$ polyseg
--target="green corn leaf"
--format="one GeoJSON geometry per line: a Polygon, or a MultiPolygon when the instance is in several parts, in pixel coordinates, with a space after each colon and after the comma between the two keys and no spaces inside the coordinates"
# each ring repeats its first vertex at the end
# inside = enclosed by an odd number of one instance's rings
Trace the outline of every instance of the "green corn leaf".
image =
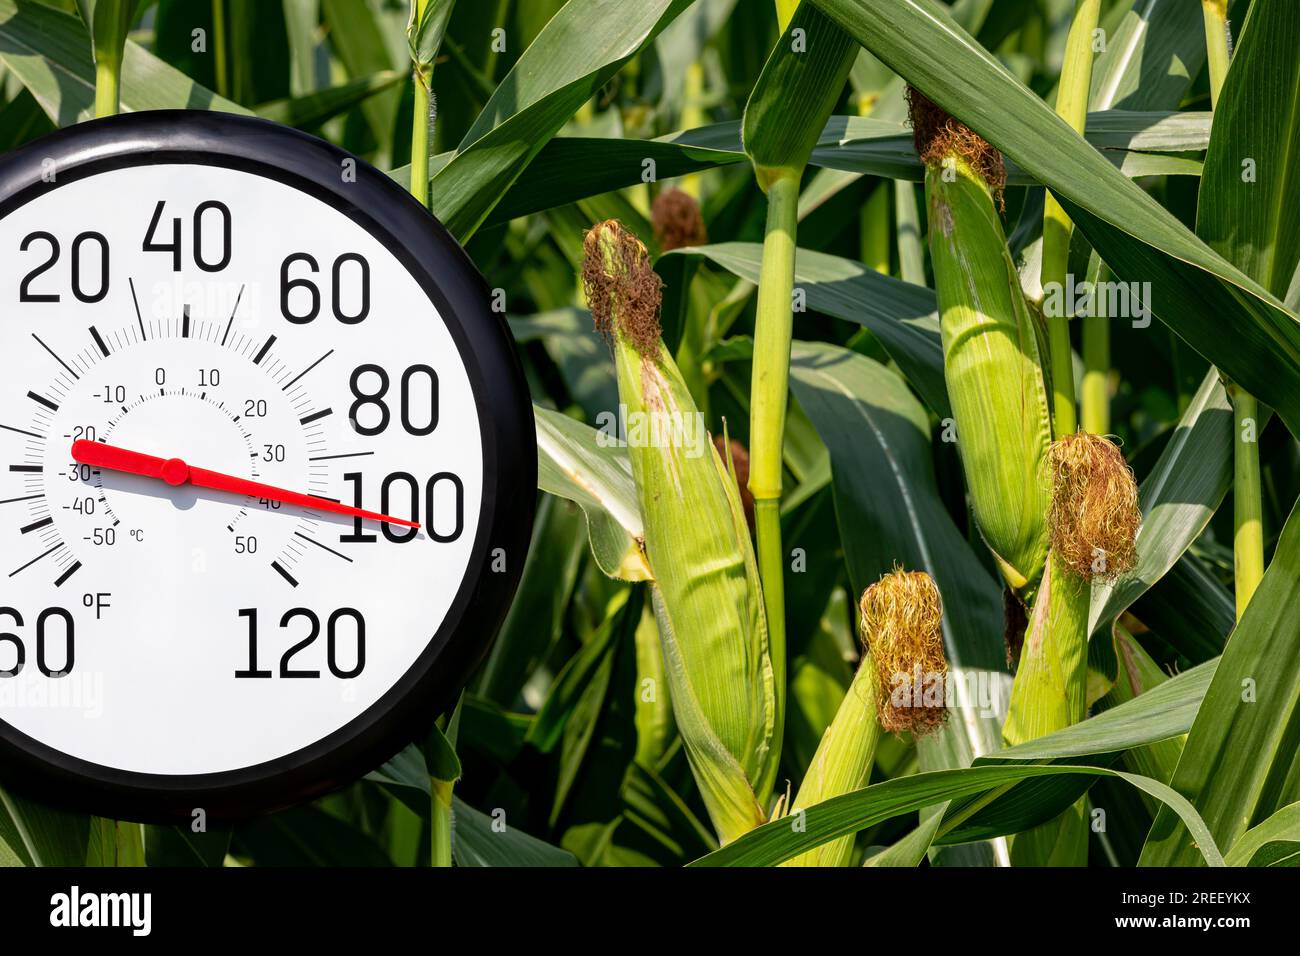
{"type": "MultiPolygon", "coordinates": [[[[1136,699],[1171,679],[1145,651],[1137,640],[1117,623],[1114,627],[1113,644],[1118,666],[1115,683],[1102,700],[1105,706],[1111,708],[1136,699]]],[[[1131,749],[1124,754],[1125,765],[1132,771],[1168,783],[1172,777],[1182,750],[1181,738],[1173,738],[1140,748],[1131,749]]]]}
{"type": "MultiPolygon", "coordinates": [[[[887,277],[851,260],[800,248],[796,253],[795,286],[805,291],[809,309],[865,326],[874,333],[927,404],[941,417],[949,417],[951,412],[943,377],[943,359],[935,297],[931,290],[887,277]]],[[[761,244],[728,242],[678,251],[701,255],[740,278],[756,283],[760,274],[762,249],[761,244]]]]}
{"type": "MultiPolygon", "coordinates": [[[[745,161],[740,122],[732,121],[672,133],[652,140],[571,136],[557,137],[546,143],[485,220],[491,225],[641,182],[646,160],[654,160],[656,178],[663,180],[745,161]],[[580,165],[585,175],[574,178],[571,170],[580,165]]],[[[1209,138],[1210,114],[1107,111],[1089,115],[1087,138],[1127,176],[1200,175],[1200,162],[1170,153],[1204,150],[1209,138]]],[[[865,174],[920,182],[925,170],[916,155],[910,129],[898,121],[852,116],[831,116],[809,157],[809,164],[840,174],[830,195],[865,174]]],[[[1008,163],[1008,182],[1013,185],[1031,185],[1036,181],[1014,163],[1008,163]]],[[[390,173],[401,182],[409,175],[409,166],[390,173]]],[[[431,161],[447,163],[451,153],[431,161]]]]}
{"type": "Polygon", "coordinates": [[[483,697],[504,707],[512,706],[528,678],[560,637],[566,611],[572,596],[582,555],[586,552],[585,522],[580,508],[552,495],[543,495],[538,505],[532,539],[519,585],[502,628],[481,669],[476,685],[483,697]]]}
{"type": "Polygon", "coordinates": [[[801,4],[772,52],[747,102],[742,126],[744,146],[764,187],[777,172],[802,171],[843,89],[858,49],[852,39],[810,4],[801,4]]]}
{"type": "MultiPolygon", "coordinates": [[[[72,125],[94,115],[95,66],[84,28],[76,17],[32,0],[0,0],[0,62],[20,80],[53,122],[60,126],[72,125]]],[[[158,109],[194,108],[247,113],[240,105],[220,97],[128,40],[123,61],[121,86],[123,111],[158,109]]]]}
{"type": "MultiPolygon", "coordinates": [[[[1248,828],[1300,797],[1300,784],[1294,763],[1296,742],[1293,716],[1300,701],[1300,644],[1295,639],[1294,609],[1300,606],[1300,521],[1294,511],[1282,532],[1272,560],[1256,592],[1229,641],[1187,739],[1171,785],[1193,802],[1217,839],[1230,848],[1248,828]]],[[[1199,861],[1192,837],[1180,822],[1161,810],[1141,855],[1143,865],[1192,865],[1199,861]]]]}
{"type": "MultiPolygon", "coordinates": [[[[371,3],[360,0],[322,0],[322,17],[329,30],[331,47],[351,79],[356,80],[375,74],[396,70],[404,66],[404,45],[395,51],[386,38],[382,17],[371,3]]],[[[382,169],[389,164],[387,147],[391,144],[400,97],[399,91],[395,88],[384,94],[366,99],[359,107],[373,138],[380,146],[376,159],[382,169]]]]}
{"type": "Polygon", "coordinates": [[[949,517],[938,494],[931,460],[929,420],[926,412],[897,374],[858,353],[822,343],[795,342],[792,351],[791,388],[831,452],[836,510],[854,595],[898,564],[911,570],[924,570],[934,578],[944,599],[944,648],[952,666],[1002,671],[1005,665],[1002,638],[1002,606],[998,585],[981,565],[949,517]]]}
{"type": "Polygon", "coordinates": [[[1163,208],[1092,150],[1039,98],[1023,86],[930,0],[810,0],[906,79],[1053,190],[1074,223],[1122,281],[1151,281],[1150,307],[1156,316],[1253,394],[1276,409],[1294,430],[1300,431],[1300,320],[1261,286],[1210,249],[1163,208]]]}
{"type": "Polygon", "coordinates": [[[316,86],[315,69],[316,32],[320,15],[320,0],[282,0],[290,65],[290,88],[293,96],[301,97],[313,92],[316,86]]]}
{"type": "Polygon", "coordinates": [[[1058,776],[1113,777],[1124,781],[1162,801],[1197,834],[1206,863],[1223,866],[1223,858],[1212,836],[1190,803],[1171,788],[1148,778],[1100,767],[1069,765],[1023,765],[1015,766],[984,766],[926,773],[894,779],[828,800],[808,809],[802,819],[803,831],[795,830],[787,818],[767,824],[691,864],[695,866],[765,866],[783,862],[797,854],[903,814],[955,798],[981,794],[1026,780],[1058,776]]]}
{"type": "Polygon", "coordinates": [[[627,452],[612,442],[602,443],[602,434],[558,412],[534,406],[539,457],[538,479],[539,489],[577,503],[586,515],[593,556],[603,572],[612,577],[630,581],[650,580],[653,576],[642,549],[644,537],[643,523],[627,452]]]}
{"type": "Polygon", "coordinates": [[[1181,101],[1205,62],[1206,52],[1203,24],[1200,17],[1189,15],[1187,5],[1180,0],[1124,0],[1103,21],[1108,47],[1094,60],[1089,101],[1093,109],[1147,110],[1173,107],[1181,101]]]}
{"type": "Polygon", "coordinates": [[[640,600],[629,602],[626,593],[616,599],[616,606],[608,609],[604,622],[576,655],[571,657],[556,677],[545,702],[531,723],[525,741],[541,752],[550,752],[560,744],[570,720],[583,704],[584,697],[594,685],[608,687],[611,654],[616,646],[629,640],[639,620],[642,604],[640,600]]]}
{"type": "Polygon", "coordinates": [[[7,152],[41,135],[51,132],[54,128],[40,106],[30,93],[24,89],[0,109],[0,150],[7,152]]]}
{"type": "Polygon", "coordinates": [[[1217,371],[1210,369],[1158,461],[1139,488],[1139,503],[1144,517],[1136,539],[1137,561],[1134,571],[1112,582],[1094,583],[1089,629],[1094,634],[1106,627],[1173,567],[1180,557],[1205,528],[1222,501],[1231,483],[1233,413],[1217,371]]]}
{"type": "MultiPolygon", "coordinates": [[[[284,54],[287,37],[285,10],[282,3],[268,3],[263,0],[225,0],[229,23],[226,38],[226,55],[229,71],[229,94],[232,99],[249,105],[285,98],[291,94],[290,63],[284,54]]],[[[192,22],[193,6],[188,4],[182,15],[192,22]]],[[[210,55],[215,55],[213,38],[208,36],[210,55]]]]}
{"type": "Polygon", "coordinates": [[[468,240],[534,156],[586,100],[689,5],[690,0],[646,0],[631,6],[616,0],[569,0],[524,52],[459,145],[456,155],[433,175],[430,188],[431,210],[461,241],[468,240]]]}
{"type": "Polygon", "coordinates": [[[514,827],[505,817],[489,816],[475,809],[458,797],[453,797],[454,838],[453,857],[457,866],[500,867],[527,867],[578,866],[578,861],[570,852],[542,841],[514,827]]]}
{"type": "Polygon", "coordinates": [[[90,867],[141,867],[146,865],[145,856],[144,826],[138,823],[131,823],[92,816],[86,857],[83,865],[90,867]]]}
{"type": "Polygon", "coordinates": [[[1276,812],[1266,820],[1248,831],[1234,844],[1224,859],[1229,866],[1300,866],[1300,803],[1292,803],[1276,812]]]}
{"type": "MultiPolygon", "coordinates": [[[[1121,705],[1027,743],[995,751],[978,759],[980,765],[1014,761],[1082,763],[1086,762],[1108,762],[1114,754],[1163,745],[1185,734],[1191,725],[1213,675],[1215,661],[1210,661],[1175,677],[1121,705]]],[[[1049,819],[1078,800],[1083,791],[1078,780],[1059,778],[1052,780],[1032,780],[1016,785],[975,809],[969,799],[954,801],[951,812],[964,820],[945,834],[940,843],[959,842],[1017,832],[1049,819]]]]}
{"type": "Polygon", "coordinates": [[[508,317],[511,331],[518,344],[540,340],[557,366],[571,396],[581,406],[589,421],[601,421],[599,414],[618,407],[617,381],[607,362],[608,347],[594,328],[591,316],[587,310],[569,307],[522,317],[508,317]]]}
{"type": "Polygon", "coordinates": [[[148,866],[179,867],[222,867],[230,846],[232,830],[229,826],[210,826],[204,832],[194,832],[190,826],[145,826],[145,859],[148,866]]]}
{"type": "Polygon", "coordinates": [[[405,75],[397,71],[384,71],[323,90],[296,97],[280,99],[261,104],[255,110],[256,114],[266,119],[303,129],[309,129],[346,112],[370,98],[393,88],[405,79],[405,75]]]}
{"type": "Polygon", "coordinates": [[[237,828],[232,839],[236,856],[259,866],[362,866],[391,867],[393,862],[375,837],[317,805],[306,805],[255,819],[237,828]]]}
{"type": "Polygon", "coordinates": [[[642,831],[671,854],[674,860],[690,859],[716,849],[717,841],[706,825],[701,823],[683,799],[654,771],[634,761],[629,767],[622,791],[624,805],[623,816],[625,823],[642,831]]]}
{"type": "Polygon", "coordinates": [[[1078,723],[1031,741],[1001,750],[987,758],[993,761],[1034,761],[1079,759],[1134,749],[1178,737],[1189,731],[1214,674],[1217,659],[1197,666],[1153,687],[1125,702],[1078,723]]]}
{"type": "Polygon", "coordinates": [[[1284,0],[1257,0],[1251,8],[1218,103],[1197,210],[1197,232],[1211,247],[1276,296],[1285,297],[1300,260],[1300,22],[1293,4],[1284,0]]]}
{"type": "Polygon", "coordinates": [[[91,820],[88,815],[54,809],[0,787],[0,865],[45,866],[82,866],[87,858],[91,820]]]}

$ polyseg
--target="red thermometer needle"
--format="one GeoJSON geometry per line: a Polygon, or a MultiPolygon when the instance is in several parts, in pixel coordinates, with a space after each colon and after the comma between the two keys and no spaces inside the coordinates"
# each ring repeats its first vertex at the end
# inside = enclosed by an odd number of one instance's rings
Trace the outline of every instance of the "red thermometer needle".
{"type": "Polygon", "coordinates": [[[179,458],[166,459],[129,450],[95,441],[78,440],[73,443],[71,453],[76,462],[96,467],[160,480],[174,486],[186,484],[216,491],[255,496],[277,502],[335,514],[383,522],[419,529],[419,523],[345,505],[334,501],[188,465],[179,458]]]}

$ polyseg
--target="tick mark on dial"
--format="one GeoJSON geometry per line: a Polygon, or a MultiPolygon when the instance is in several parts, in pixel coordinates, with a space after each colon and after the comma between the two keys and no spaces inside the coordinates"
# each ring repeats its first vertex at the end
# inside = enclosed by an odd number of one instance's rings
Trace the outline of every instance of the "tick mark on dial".
{"type": "Polygon", "coordinates": [[[286,391],[300,379],[331,355],[333,354],[334,350],[330,349],[323,355],[283,386],[281,390],[286,391]]]}
{"type": "Polygon", "coordinates": [[[241,285],[229,320],[221,341],[223,348],[226,344],[233,324],[233,320],[238,309],[245,285],[241,285]]]}
{"type": "Polygon", "coordinates": [[[60,541],[46,551],[29,561],[12,572],[7,576],[11,578],[43,559],[43,558],[64,547],[64,543],[60,541]]]}
{"type": "Polygon", "coordinates": [[[259,364],[269,351],[276,339],[276,335],[270,335],[260,350],[252,360],[255,365],[259,364]]]}
{"type": "Polygon", "coordinates": [[[190,307],[187,303],[183,308],[182,333],[182,337],[188,338],[190,335],[190,307]]]}
{"type": "Polygon", "coordinates": [[[20,528],[20,534],[27,534],[50,525],[54,522],[52,517],[46,517],[20,528]]]}
{"type": "Polygon", "coordinates": [[[43,472],[43,466],[39,465],[15,464],[11,464],[8,470],[12,473],[33,473],[38,474],[43,472]]]}
{"type": "Polygon", "coordinates": [[[370,456],[376,454],[372,451],[361,451],[363,452],[344,453],[311,457],[308,460],[313,462],[357,457],[370,456]]]}
{"type": "Polygon", "coordinates": [[[96,345],[99,349],[105,358],[109,357],[110,353],[103,339],[98,331],[94,326],[89,326],[89,332],[96,345]]]}
{"type": "Polygon", "coordinates": [[[59,406],[53,402],[29,390],[26,396],[54,412],[59,412],[59,406]]]}
{"type": "Polygon", "coordinates": [[[147,338],[140,310],[137,296],[132,277],[129,277],[128,280],[136,313],[141,335],[141,342],[147,338]]]}
{"type": "Polygon", "coordinates": [[[56,587],[60,587],[78,570],[82,567],[81,561],[74,561],[74,563],[69,567],[56,579],[54,583],[56,587]]]}
{"type": "Polygon", "coordinates": [[[27,436],[43,440],[45,436],[29,431],[6,425],[0,424],[0,429],[6,430],[27,436]]]}
{"type": "Polygon", "coordinates": [[[295,535],[312,544],[350,563],[353,563],[353,559],[342,553],[331,548],[301,532],[295,531],[295,535]]]}
{"type": "Polygon", "coordinates": [[[73,376],[73,378],[79,380],[80,376],[43,341],[33,332],[32,336],[42,347],[48,353],[73,376]]]}
{"type": "Polygon", "coordinates": [[[304,426],[332,414],[332,408],[326,408],[326,409],[310,414],[300,419],[300,424],[304,426]]]}
{"type": "Polygon", "coordinates": [[[272,561],[271,566],[294,588],[298,587],[299,582],[277,561],[272,561]]]}

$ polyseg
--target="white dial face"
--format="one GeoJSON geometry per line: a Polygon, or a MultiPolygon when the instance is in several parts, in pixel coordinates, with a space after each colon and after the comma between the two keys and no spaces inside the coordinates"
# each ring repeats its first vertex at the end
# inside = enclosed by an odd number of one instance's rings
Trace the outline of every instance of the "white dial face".
{"type": "Polygon", "coordinates": [[[283,757],[327,737],[372,706],[410,669],[442,624],[467,572],[482,503],[483,447],[471,382],[443,318],[411,274],[378,240],[335,207],[281,182],[223,167],[177,164],[118,169],[60,185],[0,219],[0,557],[0,720],[68,755],[120,770],[172,775],[231,771],[283,757]],[[179,485],[135,469],[77,463],[71,448],[79,438],[158,460],[180,459],[189,470],[179,485]],[[327,512],[289,492],[420,523],[418,528],[327,512]],[[220,490],[233,479],[271,486],[268,493],[220,490]]]}

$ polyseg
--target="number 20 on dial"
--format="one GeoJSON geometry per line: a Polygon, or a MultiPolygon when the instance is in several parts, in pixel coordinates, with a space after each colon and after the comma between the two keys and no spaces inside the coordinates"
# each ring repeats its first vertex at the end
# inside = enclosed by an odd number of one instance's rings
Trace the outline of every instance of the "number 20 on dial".
{"type": "Polygon", "coordinates": [[[0,559],[0,769],[4,782],[64,803],[127,817],[187,819],[195,810],[234,818],[305,799],[366,773],[420,733],[463,685],[508,608],[528,544],[536,471],[532,416],[508,332],[467,256],[434,219],[383,175],[319,140],[256,120],[197,113],[133,114],[65,130],[0,159],[0,559]]]}

